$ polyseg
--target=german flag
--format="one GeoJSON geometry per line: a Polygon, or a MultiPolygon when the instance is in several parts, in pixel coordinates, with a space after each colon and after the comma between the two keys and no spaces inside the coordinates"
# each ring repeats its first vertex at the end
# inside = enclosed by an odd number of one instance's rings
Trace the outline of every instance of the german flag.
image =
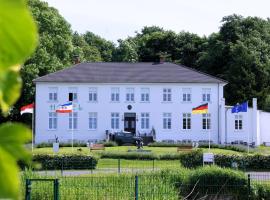
{"type": "Polygon", "coordinates": [[[192,114],[204,114],[208,113],[208,103],[204,104],[203,104],[199,106],[192,109],[192,114]]]}

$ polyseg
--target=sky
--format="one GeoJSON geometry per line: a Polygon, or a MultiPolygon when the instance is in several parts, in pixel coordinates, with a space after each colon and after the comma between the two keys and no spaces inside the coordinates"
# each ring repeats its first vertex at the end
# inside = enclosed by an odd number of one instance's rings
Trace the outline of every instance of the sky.
{"type": "Polygon", "coordinates": [[[266,18],[270,17],[270,0],[44,0],[51,6],[57,8],[62,16],[70,23],[73,30],[82,33],[89,31],[99,35],[104,38],[116,42],[119,38],[124,39],[130,36],[135,36],[135,31],[139,31],[145,26],[150,26],[154,25],[162,27],[167,30],[172,30],[176,32],[185,31],[195,33],[201,36],[210,34],[218,31],[221,24],[222,17],[233,14],[239,14],[243,16],[256,16],[266,18]]]}

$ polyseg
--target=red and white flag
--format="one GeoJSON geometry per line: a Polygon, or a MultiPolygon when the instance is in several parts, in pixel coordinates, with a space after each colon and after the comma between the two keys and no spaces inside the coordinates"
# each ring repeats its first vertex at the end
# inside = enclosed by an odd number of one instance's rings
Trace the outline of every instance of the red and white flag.
{"type": "Polygon", "coordinates": [[[22,107],[21,106],[20,113],[21,115],[25,113],[33,113],[34,107],[34,103],[26,105],[22,107]]]}

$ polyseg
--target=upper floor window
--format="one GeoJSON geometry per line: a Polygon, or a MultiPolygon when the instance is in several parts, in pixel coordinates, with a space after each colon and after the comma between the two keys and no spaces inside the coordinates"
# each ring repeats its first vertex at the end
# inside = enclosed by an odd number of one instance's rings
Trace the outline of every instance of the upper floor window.
{"type": "Polygon", "coordinates": [[[209,113],[205,114],[202,114],[202,128],[203,130],[207,130],[211,129],[211,114],[209,113]]]}
{"type": "Polygon", "coordinates": [[[190,130],[191,128],[191,113],[183,113],[182,124],[182,128],[185,130],[190,130]]]}
{"type": "Polygon", "coordinates": [[[149,92],[150,94],[149,88],[141,88],[141,101],[144,102],[149,102],[150,98],[149,97],[149,92]]]}
{"type": "Polygon", "coordinates": [[[78,113],[76,112],[73,112],[69,113],[69,129],[72,130],[76,130],[78,127],[78,113]]]}
{"type": "Polygon", "coordinates": [[[97,102],[97,88],[91,87],[93,88],[89,88],[89,101],[92,102],[97,102]]]}
{"type": "Polygon", "coordinates": [[[69,92],[68,101],[77,101],[78,99],[78,93],[77,88],[73,87],[71,87],[70,89],[69,87],[69,92]]]}
{"type": "Polygon", "coordinates": [[[111,128],[114,129],[119,129],[119,122],[120,120],[119,113],[111,113],[111,128]]]}
{"type": "Polygon", "coordinates": [[[164,88],[163,91],[163,101],[166,102],[170,102],[172,99],[171,88],[164,88]]]}
{"type": "Polygon", "coordinates": [[[172,127],[172,120],[171,115],[172,117],[171,113],[163,113],[163,129],[171,129],[172,127]]]}
{"type": "Polygon", "coordinates": [[[204,88],[202,91],[202,101],[205,102],[210,102],[211,100],[211,89],[209,88],[204,88]]]}
{"type": "Polygon", "coordinates": [[[97,113],[95,112],[90,112],[89,115],[89,129],[93,130],[97,129],[97,113]]]}
{"type": "Polygon", "coordinates": [[[126,101],[129,102],[134,102],[135,101],[134,98],[134,88],[127,88],[126,91],[126,101]]]}
{"type": "Polygon", "coordinates": [[[141,113],[141,129],[149,129],[150,128],[149,121],[150,121],[149,117],[149,113],[141,113]]]}
{"type": "Polygon", "coordinates": [[[58,91],[59,90],[55,87],[51,87],[53,88],[49,88],[49,101],[57,101],[58,97],[57,93],[58,91]]]}
{"type": "Polygon", "coordinates": [[[242,115],[235,115],[235,130],[242,130],[243,128],[243,119],[242,115]]]}
{"type": "Polygon", "coordinates": [[[54,130],[57,129],[57,113],[55,112],[49,112],[49,128],[50,130],[54,130]]]}
{"type": "Polygon", "coordinates": [[[182,101],[185,102],[191,102],[191,89],[189,88],[183,88],[182,91],[182,101]]]}
{"type": "Polygon", "coordinates": [[[114,102],[119,102],[120,100],[120,94],[119,90],[120,92],[119,88],[112,88],[111,91],[111,101],[114,102]]]}

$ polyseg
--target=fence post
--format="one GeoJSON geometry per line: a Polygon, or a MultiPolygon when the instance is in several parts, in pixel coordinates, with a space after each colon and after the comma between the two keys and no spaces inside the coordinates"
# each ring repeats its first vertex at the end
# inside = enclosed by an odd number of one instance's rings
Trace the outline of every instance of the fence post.
{"type": "Polygon", "coordinates": [[[31,180],[30,179],[26,179],[26,183],[25,196],[25,200],[30,200],[31,198],[31,180]]]}
{"type": "Polygon", "coordinates": [[[118,159],[118,172],[120,175],[121,172],[120,159],[118,159]]]}
{"type": "Polygon", "coordinates": [[[250,175],[249,173],[248,175],[248,199],[250,199],[251,189],[250,175]]]}
{"type": "Polygon", "coordinates": [[[54,200],[59,200],[59,179],[55,179],[54,182],[54,200]]]}
{"type": "Polygon", "coordinates": [[[153,172],[155,169],[155,160],[153,159],[152,166],[153,172]]]}
{"type": "Polygon", "coordinates": [[[61,176],[63,176],[64,165],[63,161],[64,163],[63,158],[62,156],[61,163],[61,176]]]}
{"type": "Polygon", "coordinates": [[[136,175],[135,178],[135,200],[138,200],[139,198],[139,194],[138,196],[139,191],[138,186],[138,175],[136,175]]]}

